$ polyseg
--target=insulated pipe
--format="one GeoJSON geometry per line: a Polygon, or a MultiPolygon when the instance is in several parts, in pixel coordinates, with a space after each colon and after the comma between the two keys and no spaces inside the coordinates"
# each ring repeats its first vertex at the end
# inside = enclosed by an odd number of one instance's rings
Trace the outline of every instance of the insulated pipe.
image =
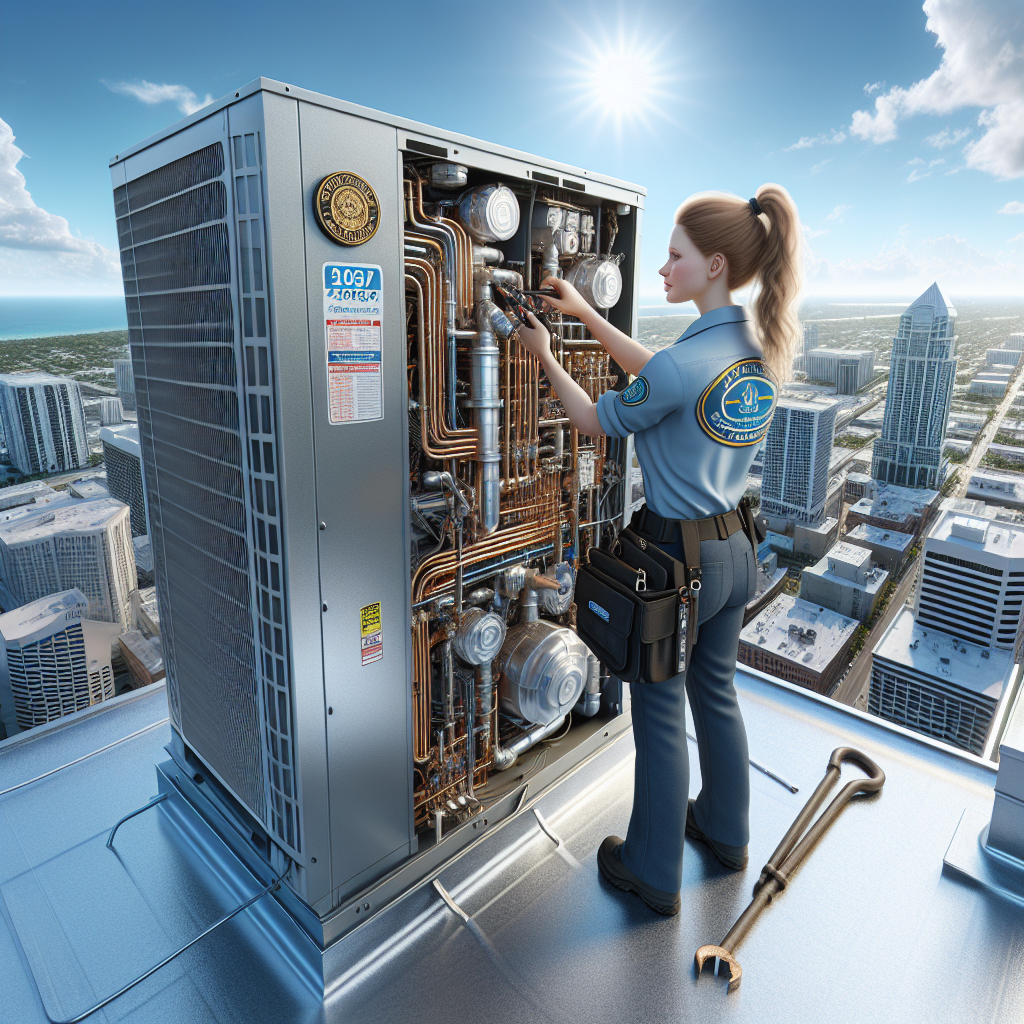
{"type": "Polygon", "coordinates": [[[596,655],[591,654],[587,655],[587,676],[583,692],[575,710],[585,717],[592,717],[596,714],[600,707],[601,692],[600,687],[600,663],[596,655]]]}
{"type": "Polygon", "coordinates": [[[492,759],[492,728],[493,694],[494,688],[491,662],[486,662],[476,667],[475,678],[476,698],[483,739],[482,758],[485,763],[492,759]]]}
{"type": "Polygon", "coordinates": [[[498,527],[500,511],[501,456],[498,435],[500,423],[499,366],[499,354],[488,308],[493,301],[490,272],[479,268],[474,275],[474,285],[478,335],[471,352],[471,396],[469,404],[475,411],[478,440],[476,460],[479,464],[480,482],[479,490],[482,525],[485,533],[492,534],[498,527]]]}
{"type": "Polygon", "coordinates": [[[513,766],[521,754],[552,735],[564,724],[566,716],[564,715],[547,724],[535,727],[517,738],[507,746],[496,743],[493,750],[492,767],[495,771],[503,771],[513,766]]]}

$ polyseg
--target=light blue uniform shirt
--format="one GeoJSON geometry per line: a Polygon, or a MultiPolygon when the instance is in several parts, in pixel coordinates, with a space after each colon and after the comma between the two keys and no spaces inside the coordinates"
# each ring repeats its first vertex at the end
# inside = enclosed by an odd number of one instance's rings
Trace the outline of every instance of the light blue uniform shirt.
{"type": "Polygon", "coordinates": [[[736,507],[745,490],[747,474],[760,443],[767,432],[776,402],[776,387],[769,376],[751,323],[742,306],[729,306],[710,311],[691,324],[678,341],[653,355],[637,378],[621,392],[607,391],[597,402],[597,415],[605,433],[614,437],[635,436],[635,451],[643,472],[646,500],[652,511],[666,518],[689,519],[721,514],[736,507]]]}

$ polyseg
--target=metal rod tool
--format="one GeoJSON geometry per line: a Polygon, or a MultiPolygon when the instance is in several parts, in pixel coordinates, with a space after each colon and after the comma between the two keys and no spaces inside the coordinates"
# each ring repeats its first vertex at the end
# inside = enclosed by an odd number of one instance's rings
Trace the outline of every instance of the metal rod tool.
{"type": "Polygon", "coordinates": [[[754,889],[754,898],[719,944],[701,946],[695,953],[695,965],[698,976],[708,958],[716,958],[730,967],[729,992],[739,987],[743,972],[733,952],[772,898],[786,887],[793,873],[853,797],[879,792],[886,781],[884,773],[873,761],[859,750],[841,746],[832,752],[825,775],[762,870],[754,889]],[[846,784],[816,821],[808,828],[810,822],[839,778],[844,761],[856,764],[868,773],[868,777],[856,779],[846,784]]]}

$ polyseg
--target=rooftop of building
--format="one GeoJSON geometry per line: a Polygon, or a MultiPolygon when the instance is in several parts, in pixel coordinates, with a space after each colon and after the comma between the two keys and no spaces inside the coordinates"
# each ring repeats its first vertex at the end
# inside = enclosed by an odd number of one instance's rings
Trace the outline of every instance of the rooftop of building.
{"type": "Polygon", "coordinates": [[[971,472],[971,483],[977,482],[1003,485],[1003,489],[1012,490],[1017,487],[1024,485],[1024,474],[1015,473],[1011,471],[982,468],[977,468],[971,472]]]}
{"type": "Polygon", "coordinates": [[[983,647],[959,639],[932,628],[923,627],[917,623],[911,607],[904,607],[897,614],[873,650],[873,654],[938,679],[946,685],[951,685],[998,700],[1013,667],[1011,652],[999,649],[983,647]]]}
{"type": "Polygon", "coordinates": [[[88,607],[88,600],[80,590],[74,588],[57,594],[49,595],[0,615],[0,637],[6,641],[23,640],[36,634],[50,626],[55,619],[66,619],[68,611],[77,611],[75,618],[80,619],[88,607]]]}
{"type": "Polygon", "coordinates": [[[0,374],[0,385],[19,386],[32,386],[48,384],[67,384],[77,386],[77,382],[71,379],[44,372],[34,371],[28,372],[5,374],[0,374]]]}
{"type": "MultiPolygon", "coordinates": [[[[464,923],[427,879],[340,940],[338,979],[326,1001],[305,984],[264,928],[259,904],[234,918],[107,1008],[110,1020],[184,1022],[376,1021],[439,1024],[685,1020],[749,1022],[1012,1020],[1024,1005],[1024,974],[1016,968],[1024,927],[1021,908],[943,872],[943,859],[963,813],[990,814],[996,766],[741,666],[735,679],[753,758],[796,787],[796,793],[751,769],[750,868],[733,874],[722,869],[702,845],[686,840],[681,915],[665,919],[599,879],[594,856],[604,835],[626,833],[632,796],[634,747],[628,734],[549,791],[526,793],[520,812],[439,871],[436,878],[467,917],[464,923]],[[693,976],[693,951],[704,943],[719,942],[747,902],[758,872],[822,776],[831,750],[844,744],[858,748],[887,773],[880,796],[854,800],[815,848],[786,892],[765,911],[737,951],[744,973],[740,991],[726,995],[723,978],[693,976]],[[857,940],[839,951],[833,938],[853,930],[857,940]]],[[[121,827],[114,852],[104,847],[112,824],[156,796],[155,764],[165,761],[170,732],[162,682],[0,744],[0,890],[6,910],[0,918],[3,1019],[28,1024],[75,1016],[146,970],[262,887],[250,874],[208,870],[189,832],[190,812],[177,795],[121,827]]],[[[700,790],[700,768],[691,742],[691,793],[700,790]]],[[[846,765],[842,781],[860,773],[846,765]]]]}
{"type": "Polygon", "coordinates": [[[815,413],[822,413],[836,408],[840,404],[830,397],[823,396],[812,401],[804,398],[792,397],[784,393],[779,399],[778,406],[793,411],[801,411],[815,413]]]}
{"type": "Polygon", "coordinates": [[[126,421],[119,424],[101,427],[99,436],[101,440],[114,446],[130,452],[140,458],[139,428],[137,422],[126,421]]]}
{"type": "Polygon", "coordinates": [[[808,533],[826,535],[838,526],[838,520],[833,517],[826,517],[819,523],[810,523],[796,522],[794,525],[794,531],[798,529],[808,533]]]}
{"type": "Polygon", "coordinates": [[[886,569],[872,566],[870,551],[863,547],[840,541],[827,551],[820,560],[802,571],[845,586],[863,586],[868,594],[876,594],[886,583],[889,575],[886,569]],[[863,584],[858,583],[855,578],[860,572],[864,572],[865,580],[863,584]]]}
{"type": "Polygon", "coordinates": [[[955,509],[942,509],[928,533],[928,542],[938,541],[954,544],[965,549],[1006,558],[1024,558],[1024,526],[995,522],[985,517],[976,517],[955,509]]]}
{"type": "Polygon", "coordinates": [[[90,478],[85,480],[74,481],[69,485],[68,490],[76,497],[83,499],[95,499],[109,496],[109,492],[105,484],[105,480],[101,480],[94,478],[90,478]]]}
{"type": "Polygon", "coordinates": [[[879,482],[876,495],[864,497],[850,507],[850,511],[860,515],[902,521],[909,517],[921,515],[939,496],[939,491],[908,488],[896,485],[879,482]]]}
{"type": "Polygon", "coordinates": [[[846,538],[853,540],[863,540],[868,543],[901,551],[905,551],[913,540],[913,535],[892,530],[888,530],[866,523],[860,523],[846,534],[846,538]]]}
{"type": "Polygon", "coordinates": [[[37,509],[33,508],[5,522],[0,522],[0,540],[8,544],[25,542],[49,536],[56,533],[67,532],[89,531],[103,526],[117,515],[128,510],[128,506],[114,498],[107,497],[95,499],[75,501],[54,507],[56,503],[37,509]]]}
{"type": "Polygon", "coordinates": [[[860,625],[858,621],[791,595],[781,594],[760,611],[741,631],[740,639],[754,647],[762,648],[767,654],[786,660],[803,669],[817,674],[824,671],[860,625]]]}
{"type": "Polygon", "coordinates": [[[870,349],[846,349],[822,346],[811,349],[807,354],[811,356],[858,358],[869,356],[874,356],[874,350],[870,349]]]}

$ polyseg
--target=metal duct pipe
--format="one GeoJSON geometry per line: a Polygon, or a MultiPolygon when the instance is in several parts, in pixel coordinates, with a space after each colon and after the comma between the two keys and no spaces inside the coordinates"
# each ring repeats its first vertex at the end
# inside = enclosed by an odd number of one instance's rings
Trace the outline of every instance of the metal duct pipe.
{"type": "Polygon", "coordinates": [[[469,404],[475,411],[478,440],[476,459],[480,465],[480,506],[483,529],[488,535],[498,528],[500,511],[500,464],[499,429],[500,425],[499,412],[501,404],[499,392],[499,353],[489,312],[493,299],[490,273],[479,269],[474,276],[474,291],[478,335],[471,352],[471,396],[469,404]]]}
{"type": "Polygon", "coordinates": [[[579,713],[585,717],[593,717],[600,708],[601,693],[600,688],[600,661],[594,654],[589,654],[587,658],[587,676],[583,693],[575,709],[579,713]]]}
{"type": "Polygon", "coordinates": [[[495,744],[492,760],[492,768],[496,771],[503,771],[513,766],[521,754],[552,735],[564,724],[566,717],[564,715],[547,724],[533,728],[516,739],[506,747],[499,744],[495,744]]]}
{"type": "Polygon", "coordinates": [[[476,667],[475,681],[477,709],[481,726],[481,733],[483,741],[481,753],[484,764],[492,759],[492,714],[494,707],[494,687],[492,669],[492,663],[488,661],[476,667]]]}

